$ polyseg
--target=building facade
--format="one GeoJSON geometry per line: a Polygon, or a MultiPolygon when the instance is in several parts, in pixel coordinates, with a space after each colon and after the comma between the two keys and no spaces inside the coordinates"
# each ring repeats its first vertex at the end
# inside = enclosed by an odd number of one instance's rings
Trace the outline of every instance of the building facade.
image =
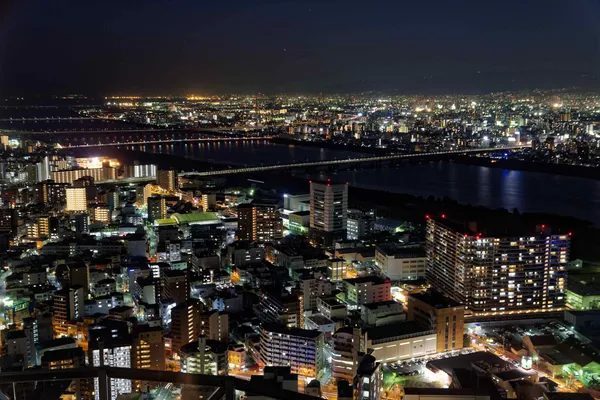
{"type": "Polygon", "coordinates": [[[293,373],[306,377],[316,377],[323,364],[323,352],[324,338],[321,332],[296,328],[288,328],[279,324],[264,324],[261,330],[260,343],[260,358],[265,366],[290,366],[293,373]]]}
{"type": "Polygon", "coordinates": [[[427,222],[426,242],[427,260],[427,277],[434,289],[464,305],[474,314],[491,315],[512,312],[535,311],[540,312],[562,310],[566,302],[566,271],[570,247],[570,235],[554,235],[544,226],[540,226],[535,233],[516,235],[485,235],[477,232],[475,224],[463,224],[449,221],[443,218],[429,218],[427,222]]]}
{"type": "Polygon", "coordinates": [[[464,324],[464,306],[445,296],[433,290],[409,295],[408,302],[408,320],[415,321],[422,325],[435,330],[437,335],[436,346],[437,352],[442,352],[459,349],[463,348],[464,324]]]}

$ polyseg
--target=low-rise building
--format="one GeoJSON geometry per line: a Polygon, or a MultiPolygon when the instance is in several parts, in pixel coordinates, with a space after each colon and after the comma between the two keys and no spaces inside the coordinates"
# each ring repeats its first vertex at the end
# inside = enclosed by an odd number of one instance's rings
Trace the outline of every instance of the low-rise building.
{"type": "Polygon", "coordinates": [[[393,243],[385,243],[376,247],[375,263],[382,273],[394,281],[400,281],[421,279],[425,279],[427,264],[427,257],[425,251],[422,247],[408,246],[403,246],[393,243]]]}
{"type": "Polygon", "coordinates": [[[346,300],[350,306],[357,308],[364,304],[391,300],[391,279],[384,279],[375,275],[343,280],[346,294],[346,300]]]}
{"type": "Polygon", "coordinates": [[[361,321],[368,326],[377,326],[406,321],[406,315],[403,311],[402,305],[394,300],[380,302],[363,304],[361,307],[361,321]]]}
{"type": "Polygon", "coordinates": [[[365,346],[367,350],[372,349],[372,355],[380,362],[389,362],[425,356],[436,353],[436,345],[437,335],[435,330],[424,328],[416,322],[402,322],[368,329],[366,333],[365,346]]]}

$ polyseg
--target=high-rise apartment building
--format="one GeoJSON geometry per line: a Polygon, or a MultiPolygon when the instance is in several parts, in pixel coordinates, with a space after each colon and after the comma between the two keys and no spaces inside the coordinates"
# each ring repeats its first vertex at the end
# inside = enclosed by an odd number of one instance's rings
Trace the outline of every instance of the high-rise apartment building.
{"type": "Polygon", "coordinates": [[[325,244],[331,244],[336,237],[342,238],[346,238],[348,199],[348,188],[347,184],[333,183],[329,181],[322,182],[310,181],[310,236],[313,241],[325,244]]]}
{"type": "Polygon", "coordinates": [[[45,155],[36,165],[36,182],[41,182],[50,179],[50,168],[49,157],[45,155]]]}
{"type": "Polygon", "coordinates": [[[86,176],[92,177],[96,181],[113,180],[117,178],[117,170],[113,167],[104,167],[100,168],[78,169],[51,171],[51,179],[58,183],[67,183],[72,184],[76,180],[86,176]]]}
{"type": "Polygon", "coordinates": [[[135,177],[152,177],[156,176],[157,166],[153,164],[142,165],[138,164],[132,165],[124,165],[124,175],[126,178],[135,177]]]}
{"type": "Polygon", "coordinates": [[[463,223],[452,221],[446,218],[428,218],[426,230],[427,277],[434,289],[464,305],[474,314],[487,314],[529,311],[557,311],[564,307],[566,300],[566,266],[569,258],[570,238],[568,234],[551,234],[550,229],[543,225],[538,227],[535,232],[506,233],[496,234],[477,227],[475,223],[463,223]]]}
{"type": "Polygon", "coordinates": [[[156,174],[157,179],[156,180],[158,186],[167,191],[174,192],[178,189],[178,180],[177,171],[173,170],[158,170],[156,174]]]}
{"type": "Polygon", "coordinates": [[[172,299],[176,304],[182,303],[189,299],[190,295],[190,290],[188,276],[188,272],[185,270],[163,270],[161,273],[161,286],[160,290],[162,299],[172,299]]]}
{"type": "Polygon", "coordinates": [[[331,370],[332,368],[332,376],[337,380],[343,380],[352,381],[356,374],[359,357],[359,352],[364,352],[364,342],[360,327],[344,327],[337,330],[333,336],[332,357],[331,370]]]}
{"type": "Polygon", "coordinates": [[[437,337],[436,342],[436,352],[444,352],[463,348],[464,322],[464,306],[434,290],[430,290],[426,292],[411,294],[408,299],[408,320],[417,322],[427,328],[436,330],[437,337]]]}
{"type": "Polygon", "coordinates": [[[156,197],[151,197],[147,199],[147,203],[148,219],[151,222],[161,219],[166,218],[167,210],[165,197],[161,197],[155,196],[156,197]]]}
{"type": "Polygon", "coordinates": [[[282,238],[282,221],[277,208],[277,201],[272,201],[263,200],[259,202],[253,201],[252,203],[240,205],[238,209],[238,228],[237,235],[240,240],[247,240],[263,242],[272,242],[282,238]]]}
{"type": "Polygon", "coordinates": [[[201,202],[202,208],[205,212],[209,210],[216,205],[216,194],[212,193],[203,193],[201,197],[201,202]]]}
{"type": "Polygon", "coordinates": [[[228,342],[229,328],[229,314],[215,310],[205,312],[200,315],[200,334],[210,340],[214,340],[224,342],[228,342]]]}
{"type": "Polygon", "coordinates": [[[110,223],[112,214],[110,208],[105,204],[95,204],[91,209],[91,215],[94,222],[110,223]]]}
{"type": "Polygon", "coordinates": [[[66,197],[66,189],[68,185],[67,183],[61,183],[55,182],[51,180],[47,180],[42,182],[37,183],[34,190],[34,198],[37,203],[43,203],[49,205],[59,205],[64,204],[66,197]]]}
{"type": "Polygon", "coordinates": [[[66,188],[66,211],[79,212],[87,212],[87,206],[86,189],[84,186],[79,188],[66,188]]]}
{"type": "Polygon", "coordinates": [[[84,317],[84,288],[81,286],[74,286],[54,292],[53,301],[54,299],[53,316],[53,327],[55,335],[59,337],[67,335],[67,323],[84,317]]]}
{"type": "Polygon", "coordinates": [[[260,357],[265,366],[291,366],[291,372],[306,377],[316,377],[318,372],[323,366],[323,333],[316,330],[308,330],[296,328],[288,328],[279,324],[266,324],[261,328],[260,347],[260,357]]]}
{"type": "MultiPolygon", "coordinates": [[[[132,368],[131,357],[131,338],[125,339],[117,338],[109,342],[90,342],[89,346],[90,359],[92,367],[100,367],[104,366],[109,367],[128,368],[132,368]]],[[[94,378],[94,394],[95,400],[105,399],[116,400],[119,395],[132,392],[132,381],[129,379],[113,378],[109,378],[109,385],[107,388],[100,387],[98,378],[94,378]],[[108,393],[103,392],[106,388],[108,393]]]]}
{"type": "Polygon", "coordinates": [[[321,274],[317,273],[308,274],[308,273],[300,277],[298,286],[302,292],[303,311],[317,310],[317,298],[331,295],[333,290],[335,289],[335,285],[321,274]]]}
{"type": "Polygon", "coordinates": [[[190,299],[173,307],[171,311],[171,328],[172,350],[173,354],[178,354],[181,347],[197,339],[200,335],[200,317],[202,305],[198,300],[190,299]]]}
{"type": "Polygon", "coordinates": [[[157,326],[155,327],[141,327],[136,330],[133,335],[132,356],[132,362],[133,368],[141,369],[160,370],[165,370],[165,342],[163,326],[157,326]]]}
{"type": "Polygon", "coordinates": [[[84,288],[84,295],[89,293],[90,285],[90,280],[89,267],[83,262],[71,262],[67,264],[69,278],[69,282],[71,287],[76,287],[80,286],[84,288]]]}

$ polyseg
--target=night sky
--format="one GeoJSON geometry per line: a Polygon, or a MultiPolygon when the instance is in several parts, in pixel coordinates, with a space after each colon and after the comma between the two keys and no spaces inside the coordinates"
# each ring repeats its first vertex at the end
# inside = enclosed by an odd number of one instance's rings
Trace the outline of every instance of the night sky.
{"type": "Polygon", "coordinates": [[[595,90],[599,88],[600,58],[600,0],[501,0],[458,1],[446,0],[332,1],[188,0],[0,0],[0,96],[15,95],[79,93],[88,94],[130,94],[309,93],[353,93],[371,90],[404,93],[484,93],[490,91],[574,86],[595,90]]]}

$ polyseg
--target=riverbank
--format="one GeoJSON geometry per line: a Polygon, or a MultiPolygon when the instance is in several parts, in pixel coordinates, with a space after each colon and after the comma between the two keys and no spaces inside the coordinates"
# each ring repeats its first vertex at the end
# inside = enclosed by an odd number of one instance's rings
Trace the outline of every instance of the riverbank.
{"type": "Polygon", "coordinates": [[[311,147],[322,148],[333,150],[347,151],[351,151],[359,153],[363,153],[377,155],[386,155],[391,154],[389,150],[380,148],[356,146],[352,145],[344,145],[336,144],[329,142],[317,142],[301,141],[287,138],[277,137],[268,140],[272,143],[287,145],[311,147]]]}
{"type": "MultiPolygon", "coordinates": [[[[479,221],[488,228],[488,232],[509,232],[513,231],[524,232],[530,232],[538,225],[545,225],[551,227],[553,233],[572,234],[571,259],[581,258],[587,261],[600,261],[600,248],[596,245],[600,240],[600,229],[594,227],[591,222],[567,216],[563,216],[549,213],[541,213],[531,212],[523,213],[518,210],[496,209],[459,203],[455,200],[448,197],[436,197],[432,196],[424,197],[386,191],[360,188],[349,186],[349,208],[375,208],[378,216],[406,221],[416,224],[424,224],[426,215],[438,215],[445,214],[448,218],[463,221],[479,221]]],[[[227,182],[241,185],[245,183],[250,186],[249,178],[266,182],[262,186],[267,192],[286,193],[309,193],[309,183],[307,179],[280,173],[262,174],[238,176],[227,182]]]]}
{"type": "Polygon", "coordinates": [[[556,175],[571,176],[581,178],[596,179],[600,179],[600,168],[560,164],[538,163],[509,159],[493,159],[481,157],[467,156],[456,156],[451,159],[457,163],[503,169],[533,172],[546,173],[556,175]]]}
{"type": "MultiPolygon", "coordinates": [[[[600,168],[560,164],[540,163],[523,161],[512,159],[492,159],[484,157],[478,157],[470,155],[466,156],[465,155],[448,155],[447,158],[457,163],[511,170],[546,173],[550,174],[576,177],[592,179],[600,179],[600,168]]],[[[270,142],[287,145],[303,146],[310,147],[319,147],[334,150],[352,151],[377,155],[386,155],[390,154],[389,150],[378,148],[341,145],[328,142],[313,142],[301,141],[285,138],[273,138],[270,142]]]]}
{"type": "MultiPolygon", "coordinates": [[[[437,197],[431,196],[423,197],[386,191],[386,185],[372,189],[366,189],[350,186],[349,191],[350,207],[375,207],[379,216],[408,221],[419,224],[423,223],[425,214],[446,214],[460,220],[473,221],[481,220],[490,221],[499,230],[517,225],[533,227],[537,224],[545,224],[561,231],[574,233],[572,256],[592,261],[600,261],[600,249],[596,244],[600,239],[600,230],[594,228],[590,222],[570,217],[540,213],[521,213],[517,210],[494,209],[460,203],[449,197],[437,197]]],[[[216,178],[221,185],[245,187],[253,185],[273,194],[292,193],[307,193],[309,189],[308,178],[301,176],[294,176],[287,172],[277,172],[234,175],[224,175],[216,178]],[[265,182],[261,184],[250,182],[249,179],[265,182]]],[[[103,156],[118,158],[122,164],[132,164],[135,160],[142,164],[153,163],[162,168],[171,168],[187,171],[205,171],[213,169],[222,169],[228,165],[189,159],[180,156],[165,154],[154,154],[137,151],[126,151],[113,148],[107,148],[102,151],[103,156]]],[[[76,155],[94,155],[79,151],[76,155]]]]}

